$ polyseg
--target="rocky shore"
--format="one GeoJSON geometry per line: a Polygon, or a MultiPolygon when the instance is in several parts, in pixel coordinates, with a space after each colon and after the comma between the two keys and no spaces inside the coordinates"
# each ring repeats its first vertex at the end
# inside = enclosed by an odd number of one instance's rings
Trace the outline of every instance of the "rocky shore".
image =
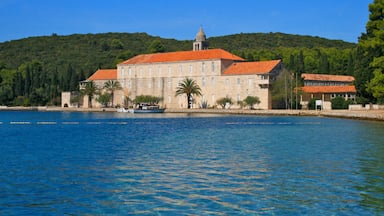
{"type": "MultiPolygon", "coordinates": [[[[312,110],[260,110],[238,109],[166,109],[165,113],[196,113],[219,114],[233,114],[256,115],[264,115],[287,116],[321,116],[326,117],[345,118],[367,120],[384,121],[384,110],[324,110],[320,111],[312,110]]],[[[116,109],[112,108],[72,108],[50,107],[1,107],[0,105],[0,110],[29,111],[56,111],[79,112],[116,112],[116,109]]]]}

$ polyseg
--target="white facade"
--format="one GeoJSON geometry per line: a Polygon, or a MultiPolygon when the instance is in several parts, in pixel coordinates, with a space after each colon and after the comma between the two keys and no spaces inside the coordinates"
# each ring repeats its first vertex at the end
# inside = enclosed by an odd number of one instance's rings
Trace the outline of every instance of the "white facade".
{"type": "MultiPolygon", "coordinates": [[[[175,96],[176,89],[181,81],[187,77],[195,80],[202,90],[202,96],[194,99],[193,108],[199,108],[203,102],[207,102],[209,106],[215,106],[218,99],[225,97],[231,98],[236,108],[236,101],[242,101],[248,96],[255,96],[259,97],[261,102],[256,108],[265,109],[271,109],[270,81],[270,74],[228,75],[223,75],[224,71],[228,66],[229,62],[219,59],[210,59],[208,60],[173,62],[129,65],[119,64],[117,68],[117,79],[128,94],[129,98],[134,98],[139,95],[149,95],[163,97],[162,105],[169,108],[187,108],[187,102],[186,96],[175,96]]],[[[116,102],[121,103],[124,96],[123,92],[121,91],[116,94],[116,102]]]]}

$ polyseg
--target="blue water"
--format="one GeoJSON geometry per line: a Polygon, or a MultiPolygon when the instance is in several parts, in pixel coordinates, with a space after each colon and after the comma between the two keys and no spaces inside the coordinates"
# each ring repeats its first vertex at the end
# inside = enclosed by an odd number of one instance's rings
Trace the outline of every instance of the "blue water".
{"type": "Polygon", "coordinates": [[[384,215],[384,123],[316,117],[279,117],[257,116],[162,114],[146,115],[118,113],[34,112],[0,112],[0,215],[384,215]]]}

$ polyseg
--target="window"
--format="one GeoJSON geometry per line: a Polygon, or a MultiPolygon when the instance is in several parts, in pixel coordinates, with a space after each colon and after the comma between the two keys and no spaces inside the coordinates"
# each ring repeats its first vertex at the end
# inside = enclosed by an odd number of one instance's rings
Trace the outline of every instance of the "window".
{"type": "Polygon", "coordinates": [[[228,86],[229,86],[229,79],[226,79],[225,81],[225,85],[228,86]]]}
{"type": "Polygon", "coordinates": [[[204,76],[205,73],[205,63],[203,61],[202,66],[202,72],[204,76]]]}
{"type": "Polygon", "coordinates": [[[182,65],[179,65],[179,76],[182,76],[182,65]]]}
{"type": "Polygon", "coordinates": [[[131,77],[132,75],[132,68],[130,66],[128,69],[129,76],[131,77]]]}
{"type": "Polygon", "coordinates": [[[206,84],[206,78],[204,76],[202,79],[202,86],[204,87],[206,84]]]}
{"type": "Polygon", "coordinates": [[[190,71],[190,76],[192,76],[193,72],[193,67],[194,66],[190,65],[190,69],[189,73],[190,71]]]}
{"type": "Polygon", "coordinates": [[[241,79],[239,78],[237,78],[237,85],[241,85],[241,79]]]}
{"type": "Polygon", "coordinates": [[[211,62],[211,70],[213,74],[215,70],[215,62],[211,62]]]}
{"type": "Polygon", "coordinates": [[[248,86],[251,87],[253,82],[253,80],[254,79],[250,78],[248,80],[248,86]]]}
{"type": "Polygon", "coordinates": [[[172,77],[172,69],[169,65],[168,68],[168,77],[172,77]]]}
{"type": "Polygon", "coordinates": [[[151,79],[152,76],[152,68],[149,68],[149,70],[148,74],[151,79]]]}
{"type": "Polygon", "coordinates": [[[162,68],[160,67],[158,67],[158,76],[161,77],[162,77],[162,68]]]}
{"type": "Polygon", "coordinates": [[[215,84],[215,77],[211,77],[211,85],[214,86],[215,84]]]}
{"type": "Polygon", "coordinates": [[[168,85],[168,88],[171,88],[171,79],[168,79],[168,83],[167,81],[168,85]]]}

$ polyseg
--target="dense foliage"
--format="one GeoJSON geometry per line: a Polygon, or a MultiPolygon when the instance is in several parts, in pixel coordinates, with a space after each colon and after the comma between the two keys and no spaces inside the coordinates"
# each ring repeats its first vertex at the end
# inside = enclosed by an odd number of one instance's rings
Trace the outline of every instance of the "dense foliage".
{"type": "MultiPolygon", "coordinates": [[[[151,36],[145,33],[107,33],[103,34],[77,34],[66,36],[60,36],[54,33],[50,36],[34,37],[0,43],[0,105],[56,105],[60,103],[60,91],[78,91],[78,82],[86,79],[99,68],[116,68],[117,63],[142,53],[166,52],[192,49],[192,40],[181,41],[151,36]]],[[[208,37],[210,48],[221,48],[238,55],[250,61],[277,59],[282,59],[288,71],[300,79],[301,72],[347,75],[352,75],[356,77],[356,84],[359,96],[366,100],[373,100],[372,91],[367,89],[366,83],[372,79],[374,65],[369,66],[375,56],[366,54],[367,46],[360,45],[360,42],[373,37],[368,31],[359,41],[359,45],[338,40],[330,40],[317,37],[294,35],[279,33],[244,33],[218,37],[208,37]]],[[[376,47],[374,51],[382,55],[382,50],[376,47]]],[[[283,104],[287,104],[286,98],[283,104]]]]}
{"type": "Polygon", "coordinates": [[[369,20],[366,25],[366,32],[359,39],[359,49],[361,50],[359,53],[359,58],[363,60],[359,66],[361,71],[358,78],[360,82],[367,83],[366,86],[367,87],[366,92],[372,95],[375,100],[379,103],[384,103],[384,12],[384,0],[374,0],[374,2],[368,6],[370,11],[369,20]]]}

